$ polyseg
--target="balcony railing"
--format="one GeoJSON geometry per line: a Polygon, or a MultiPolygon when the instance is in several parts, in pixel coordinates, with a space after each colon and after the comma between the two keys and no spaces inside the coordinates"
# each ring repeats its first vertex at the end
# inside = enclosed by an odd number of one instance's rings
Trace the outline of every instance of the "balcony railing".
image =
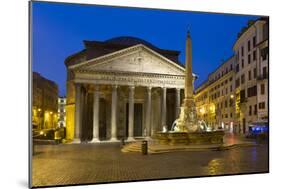
{"type": "Polygon", "coordinates": [[[264,75],[259,75],[257,78],[257,80],[261,80],[268,79],[268,74],[262,74],[264,75]]]}

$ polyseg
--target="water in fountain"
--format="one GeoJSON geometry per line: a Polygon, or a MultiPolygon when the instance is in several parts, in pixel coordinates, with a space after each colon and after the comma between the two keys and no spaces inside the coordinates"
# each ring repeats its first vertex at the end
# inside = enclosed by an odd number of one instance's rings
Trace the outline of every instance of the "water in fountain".
{"type": "Polygon", "coordinates": [[[201,130],[202,131],[206,131],[204,132],[208,131],[206,132],[211,131],[210,127],[208,126],[204,120],[199,120],[198,123],[201,130]]]}
{"type": "MultiPolygon", "coordinates": [[[[212,130],[207,124],[204,120],[198,120],[198,127],[197,131],[202,132],[208,132],[212,130]]],[[[172,124],[172,126],[170,132],[179,132],[179,128],[177,127],[177,123],[178,119],[176,119],[172,124]]]]}
{"type": "Polygon", "coordinates": [[[172,132],[176,132],[180,130],[179,129],[177,126],[177,118],[173,123],[171,129],[172,132]]]}

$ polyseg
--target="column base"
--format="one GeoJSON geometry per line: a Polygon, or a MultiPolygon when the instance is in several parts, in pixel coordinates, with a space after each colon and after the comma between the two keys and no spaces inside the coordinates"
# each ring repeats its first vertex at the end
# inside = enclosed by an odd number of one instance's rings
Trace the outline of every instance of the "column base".
{"type": "Polygon", "coordinates": [[[120,141],[116,138],[112,138],[111,137],[110,142],[118,142],[120,141]]]}
{"type": "Polygon", "coordinates": [[[93,138],[90,142],[91,143],[99,143],[101,141],[97,138],[93,138]]]}
{"type": "Polygon", "coordinates": [[[148,136],[144,138],[146,139],[145,140],[149,141],[153,139],[149,136],[148,136]]]}
{"type": "Polygon", "coordinates": [[[126,141],[128,142],[133,141],[134,141],[136,140],[132,137],[128,137],[126,141]]]}
{"type": "Polygon", "coordinates": [[[81,142],[82,141],[78,138],[76,138],[72,140],[71,144],[80,144],[81,142]]]}

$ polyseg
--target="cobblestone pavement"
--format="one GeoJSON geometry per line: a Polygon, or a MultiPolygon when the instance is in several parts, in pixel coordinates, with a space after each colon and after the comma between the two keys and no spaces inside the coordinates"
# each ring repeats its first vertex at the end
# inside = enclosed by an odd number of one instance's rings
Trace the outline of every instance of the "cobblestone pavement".
{"type": "Polygon", "coordinates": [[[253,147],[244,147],[223,151],[189,152],[179,152],[150,155],[143,155],[139,153],[121,153],[119,144],[62,144],[60,145],[47,145],[35,146],[36,153],[33,157],[32,161],[33,165],[32,172],[33,186],[76,184],[97,183],[137,180],[184,177],[230,174],[243,173],[268,172],[268,150],[267,145],[261,145],[253,147]]]}

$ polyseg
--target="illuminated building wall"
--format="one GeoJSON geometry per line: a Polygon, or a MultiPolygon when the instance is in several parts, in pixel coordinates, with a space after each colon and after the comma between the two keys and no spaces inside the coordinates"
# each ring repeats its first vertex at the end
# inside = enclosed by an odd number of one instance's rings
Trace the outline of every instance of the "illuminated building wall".
{"type": "Polygon", "coordinates": [[[42,129],[46,129],[53,128],[57,127],[57,122],[58,118],[57,111],[58,105],[57,101],[58,95],[58,88],[56,83],[47,79],[43,77],[38,73],[37,72],[33,72],[33,82],[32,84],[33,88],[32,109],[32,123],[34,127],[35,128],[42,129]]]}
{"type": "Polygon", "coordinates": [[[235,132],[236,127],[235,122],[235,108],[234,101],[235,103],[234,82],[233,80],[234,76],[233,66],[234,64],[234,57],[231,57],[226,61],[212,73],[208,75],[208,80],[198,88],[196,89],[195,94],[195,99],[197,110],[198,115],[200,119],[202,119],[209,125],[214,129],[223,128],[227,130],[235,132]]]}
{"type": "MultiPolygon", "coordinates": [[[[195,94],[196,103],[199,115],[206,112],[207,108],[205,108],[211,104],[215,104],[216,117],[215,122],[218,126],[228,127],[228,130],[238,133],[248,133],[250,125],[259,122],[268,122],[268,40],[268,20],[262,18],[255,21],[249,21],[248,26],[242,29],[233,47],[234,52],[234,56],[227,60],[212,73],[209,76],[206,82],[196,89],[195,94]]],[[[203,116],[209,123],[210,121],[209,116],[203,116]]]]}
{"type": "Polygon", "coordinates": [[[242,29],[233,47],[235,53],[236,61],[235,67],[236,93],[239,94],[239,110],[240,108],[239,120],[242,133],[248,133],[250,124],[257,122],[268,122],[268,20],[262,18],[255,21],[249,21],[248,26],[242,29]]]}

